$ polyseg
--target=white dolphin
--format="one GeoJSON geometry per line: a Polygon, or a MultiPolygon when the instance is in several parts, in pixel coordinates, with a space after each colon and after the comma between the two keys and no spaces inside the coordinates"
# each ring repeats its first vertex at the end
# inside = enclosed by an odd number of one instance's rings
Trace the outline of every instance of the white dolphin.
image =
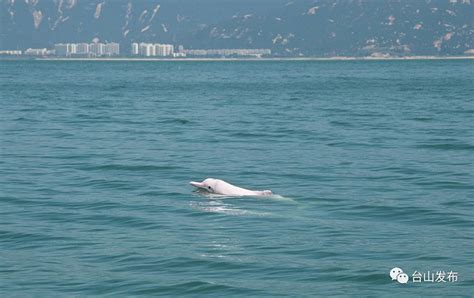
{"type": "Polygon", "coordinates": [[[268,190],[258,191],[250,190],[235,186],[222,180],[212,178],[208,178],[201,182],[197,182],[191,181],[190,184],[195,187],[196,187],[200,190],[203,190],[209,193],[214,194],[230,196],[268,196],[273,195],[272,191],[268,190]]]}

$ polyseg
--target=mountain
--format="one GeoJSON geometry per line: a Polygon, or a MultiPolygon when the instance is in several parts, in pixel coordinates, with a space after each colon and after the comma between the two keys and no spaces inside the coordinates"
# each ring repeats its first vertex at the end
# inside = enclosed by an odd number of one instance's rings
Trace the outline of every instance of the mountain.
{"type": "Polygon", "coordinates": [[[331,56],[342,55],[355,56],[378,55],[461,55],[474,52],[474,6],[470,0],[321,0],[83,0],[0,0],[0,49],[24,49],[30,47],[52,47],[54,43],[67,42],[114,41],[120,43],[123,51],[128,52],[131,42],[157,42],[181,45],[188,49],[229,48],[270,48],[276,56],[331,56]]]}

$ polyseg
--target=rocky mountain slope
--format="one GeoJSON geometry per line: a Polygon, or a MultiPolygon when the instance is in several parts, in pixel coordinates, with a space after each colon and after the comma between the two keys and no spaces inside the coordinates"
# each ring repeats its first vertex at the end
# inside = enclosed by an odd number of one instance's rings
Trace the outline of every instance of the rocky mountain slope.
{"type": "Polygon", "coordinates": [[[94,39],[119,42],[126,53],[132,41],[172,43],[189,49],[204,48],[269,48],[278,56],[323,56],[346,55],[354,56],[377,55],[460,55],[474,51],[474,6],[470,0],[239,0],[0,0],[0,49],[23,49],[29,47],[50,47],[57,42],[89,42],[94,39]]]}

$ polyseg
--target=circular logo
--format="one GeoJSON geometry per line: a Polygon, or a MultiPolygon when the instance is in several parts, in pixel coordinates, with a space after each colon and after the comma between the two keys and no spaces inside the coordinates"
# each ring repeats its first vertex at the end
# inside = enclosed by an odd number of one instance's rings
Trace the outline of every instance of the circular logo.
{"type": "Polygon", "coordinates": [[[409,278],[407,274],[405,273],[401,273],[397,275],[397,281],[402,284],[406,284],[408,282],[409,278]]]}
{"type": "Polygon", "coordinates": [[[390,276],[392,280],[397,280],[397,276],[402,273],[403,273],[403,270],[401,268],[397,267],[396,267],[390,270],[390,276]]]}

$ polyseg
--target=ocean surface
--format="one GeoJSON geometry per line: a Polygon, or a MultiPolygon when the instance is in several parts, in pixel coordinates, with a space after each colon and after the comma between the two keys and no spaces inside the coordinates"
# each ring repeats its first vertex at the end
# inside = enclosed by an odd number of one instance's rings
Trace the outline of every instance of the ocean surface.
{"type": "Polygon", "coordinates": [[[218,62],[0,61],[0,296],[127,295],[299,296],[347,295],[351,296],[474,295],[474,64],[473,60],[439,61],[246,61],[218,62]],[[219,178],[249,189],[272,189],[276,197],[210,198],[194,193],[189,181],[200,181],[208,177],[219,178]],[[414,271],[423,273],[443,271],[457,276],[457,281],[412,283],[414,271]],[[407,285],[390,280],[389,270],[400,266],[410,279],[407,285]]]}

